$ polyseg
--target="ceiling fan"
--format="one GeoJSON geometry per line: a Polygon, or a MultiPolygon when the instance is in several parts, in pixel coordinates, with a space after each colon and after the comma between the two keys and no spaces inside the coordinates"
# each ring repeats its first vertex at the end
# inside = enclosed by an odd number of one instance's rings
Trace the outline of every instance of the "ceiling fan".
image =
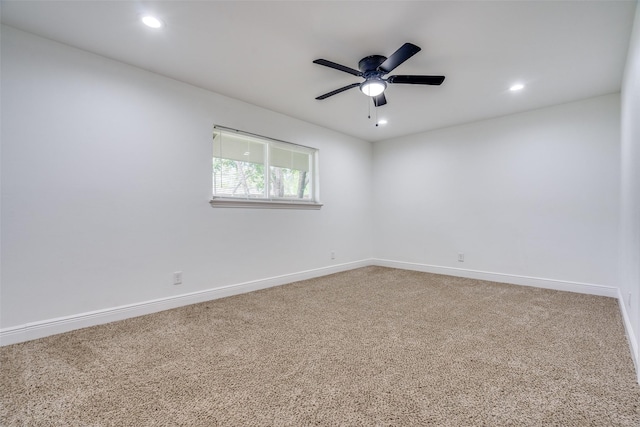
{"type": "Polygon", "coordinates": [[[382,78],[422,49],[412,43],[405,43],[388,58],[380,55],[374,55],[368,56],[360,60],[358,64],[358,70],[323,59],[318,59],[313,61],[314,63],[332,68],[360,77],[364,77],[365,81],[361,83],[354,83],[316,97],[317,100],[322,100],[352,88],[359,86],[361,91],[372,98],[375,106],[378,107],[387,103],[384,91],[388,84],[407,84],[430,85],[440,85],[444,80],[445,76],[409,75],[393,75],[386,78],[382,78]]]}

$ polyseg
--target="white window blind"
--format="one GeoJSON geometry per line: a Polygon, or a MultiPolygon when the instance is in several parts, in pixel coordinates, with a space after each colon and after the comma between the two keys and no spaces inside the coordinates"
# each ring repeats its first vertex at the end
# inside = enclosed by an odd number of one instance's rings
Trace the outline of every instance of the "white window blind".
{"type": "Polygon", "coordinates": [[[213,194],[212,205],[248,207],[246,203],[238,205],[227,201],[240,200],[257,203],[274,202],[280,207],[284,207],[283,203],[294,204],[309,204],[319,207],[317,185],[317,149],[289,143],[222,127],[215,126],[213,136],[213,194]]]}

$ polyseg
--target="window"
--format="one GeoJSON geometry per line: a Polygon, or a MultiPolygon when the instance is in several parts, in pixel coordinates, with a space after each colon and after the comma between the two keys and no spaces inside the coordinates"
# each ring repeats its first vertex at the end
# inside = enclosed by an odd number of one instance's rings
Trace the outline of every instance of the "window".
{"type": "Polygon", "coordinates": [[[215,207],[256,207],[306,209],[319,209],[322,205],[318,202],[317,173],[317,149],[301,146],[215,125],[213,135],[213,197],[210,204],[215,207]]]}

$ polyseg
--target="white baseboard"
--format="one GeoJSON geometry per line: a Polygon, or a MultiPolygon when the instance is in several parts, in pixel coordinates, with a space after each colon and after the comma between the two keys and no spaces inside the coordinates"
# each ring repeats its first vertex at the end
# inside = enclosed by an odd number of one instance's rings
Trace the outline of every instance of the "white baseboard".
{"type": "Polygon", "coordinates": [[[542,278],[474,270],[450,267],[439,266],[382,259],[372,259],[373,265],[432,273],[497,282],[536,287],[541,288],[603,296],[618,298],[619,294],[618,288],[609,286],[542,278]]]}
{"type": "Polygon", "coordinates": [[[528,286],[612,297],[619,300],[625,327],[630,345],[634,362],[638,367],[638,348],[624,304],[623,299],[618,288],[591,284],[472,270],[380,259],[366,259],[359,261],[341,264],[268,278],[185,294],[121,306],[25,324],[0,330],[0,346],[14,344],[83,328],[153,313],[165,310],[281,285],[372,265],[418,271],[528,286]]]}
{"type": "Polygon", "coordinates": [[[618,300],[625,330],[629,345],[632,357],[636,371],[638,382],[640,383],[639,357],[638,350],[638,343],[636,339],[625,301],[621,291],[618,287],[618,300]]]}
{"type": "Polygon", "coordinates": [[[268,278],[236,284],[185,294],[137,303],[100,310],[25,324],[0,330],[0,346],[8,345],[27,341],[74,330],[97,325],[153,313],[179,307],[272,287],[372,265],[371,260],[367,259],[359,261],[341,264],[268,278]]]}

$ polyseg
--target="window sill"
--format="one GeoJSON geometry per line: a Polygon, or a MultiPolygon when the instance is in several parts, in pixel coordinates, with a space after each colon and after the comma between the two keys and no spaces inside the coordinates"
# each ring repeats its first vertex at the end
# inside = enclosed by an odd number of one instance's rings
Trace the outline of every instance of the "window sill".
{"type": "Polygon", "coordinates": [[[323,205],[322,203],[310,202],[277,201],[269,200],[255,200],[239,199],[217,198],[213,198],[209,203],[214,208],[247,208],[270,209],[288,209],[311,210],[319,210],[323,205]]]}

